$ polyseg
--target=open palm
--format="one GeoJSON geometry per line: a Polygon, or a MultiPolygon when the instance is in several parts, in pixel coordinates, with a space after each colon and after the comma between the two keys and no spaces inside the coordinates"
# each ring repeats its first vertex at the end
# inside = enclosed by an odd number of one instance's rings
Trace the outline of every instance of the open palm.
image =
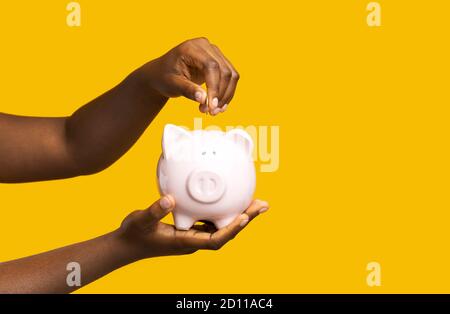
{"type": "Polygon", "coordinates": [[[267,210],[268,206],[267,202],[259,200],[254,200],[246,210],[231,223],[227,226],[218,230],[211,224],[206,222],[200,225],[196,225],[188,231],[177,230],[173,225],[164,223],[159,221],[174,209],[175,203],[171,196],[165,196],[161,200],[156,202],[147,209],[133,212],[125,218],[119,230],[120,236],[131,247],[135,248],[136,258],[144,258],[156,256],[190,254],[200,249],[215,250],[219,249],[238,234],[249,222],[261,213],[267,210]]]}

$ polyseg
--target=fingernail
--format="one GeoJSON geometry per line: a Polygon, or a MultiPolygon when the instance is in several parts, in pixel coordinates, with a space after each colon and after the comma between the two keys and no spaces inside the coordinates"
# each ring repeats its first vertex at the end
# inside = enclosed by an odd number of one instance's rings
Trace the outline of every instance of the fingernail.
{"type": "Polygon", "coordinates": [[[214,98],[213,98],[212,102],[211,106],[212,104],[212,108],[216,108],[218,105],[218,98],[216,97],[214,98]]]}
{"type": "Polygon", "coordinates": [[[221,112],[224,112],[227,108],[228,104],[226,104],[221,108],[221,112]]]}
{"type": "Polygon", "coordinates": [[[249,219],[247,215],[241,215],[241,217],[245,217],[240,221],[240,227],[244,227],[249,221],[249,219]]]}
{"type": "Polygon", "coordinates": [[[265,212],[269,209],[268,207],[264,207],[259,210],[259,214],[261,214],[265,212]]]}
{"type": "Polygon", "coordinates": [[[256,201],[258,202],[260,206],[269,208],[270,207],[268,203],[268,202],[258,199],[256,201]]]}
{"type": "Polygon", "coordinates": [[[202,92],[198,91],[196,92],[195,93],[195,100],[199,102],[201,102],[202,98],[202,92]]]}
{"type": "Polygon", "coordinates": [[[216,115],[221,112],[221,109],[217,107],[218,108],[214,108],[211,113],[212,115],[216,115]]]}
{"type": "Polygon", "coordinates": [[[167,197],[163,197],[160,201],[160,204],[161,208],[166,210],[171,208],[172,207],[172,203],[167,197]]]}

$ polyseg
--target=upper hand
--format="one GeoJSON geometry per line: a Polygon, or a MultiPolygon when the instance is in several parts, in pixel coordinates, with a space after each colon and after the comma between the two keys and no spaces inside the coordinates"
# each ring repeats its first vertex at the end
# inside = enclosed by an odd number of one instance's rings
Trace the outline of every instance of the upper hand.
{"type": "Polygon", "coordinates": [[[206,38],[198,38],[183,42],[159,58],[152,61],[141,67],[138,71],[150,85],[153,90],[165,97],[174,97],[183,96],[200,103],[199,108],[201,112],[209,112],[212,116],[224,111],[234,95],[239,78],[239,74],[227,58],[222,53],[217,46],[213,45],[206,38]],[[207,92],[200,86],[206,82],[207,92]]]}

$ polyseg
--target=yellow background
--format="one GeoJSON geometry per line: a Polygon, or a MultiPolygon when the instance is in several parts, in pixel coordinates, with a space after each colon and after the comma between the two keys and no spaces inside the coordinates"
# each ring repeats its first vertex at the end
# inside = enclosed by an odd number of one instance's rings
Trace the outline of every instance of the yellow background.
{"type": "MultiPolygon", "coordinates": [[[[449,214],[449,46],[448,1],[379,1],[382,7],[382,28],[369,28],[366,23],[366,1],[88,1],[81,1],[82,25],[79,29],[66,26],[66,1],[4,1],[1,5],[0,29],[1,111],[25,115],[54,116],[67,115],[116,84],[135,68],[190,37],[205,36],[218,45],[235,65],[242,77],[236,96],[226,113],[217,117],[204,117],[203,125],[280,125],[280,169],[273,173],[258,173],[257,197],[270,201],[271,210],[256,220],[230,244],[216,252],[199,252],[190,256],[154,258],[127,266],[84,288],[79,292],[172,293],[226,292],[230,293],[403,292],[450,292],[449,214]],[[380,262],[382,269],[382,287],[368,287],[366,283],[366,264],[372,261],[380,262]]],[[[158,197],[155,181],[155,170],[163,124],[169,122],[192,127],[194,117],[201,117],[194,102],[179,98],[170,102],[134,147],[112,167],[96,175],[52,182],[0,186],[0,261],[10,260],[88,239],[113,230],[130,211],[147,206],[158,197]]]]}

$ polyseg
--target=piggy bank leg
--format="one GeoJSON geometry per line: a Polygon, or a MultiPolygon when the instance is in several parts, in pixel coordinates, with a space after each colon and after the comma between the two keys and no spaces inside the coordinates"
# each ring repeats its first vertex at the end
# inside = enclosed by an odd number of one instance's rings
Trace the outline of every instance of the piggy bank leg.
{"type": "Polygon", "coordinates": [[[174,218],[174,222],[176,229],[181,230],[189,230],[194,224],[196,220],[188,216],[182,214],[176,213],[173,214],[174,218]]]}
{"type": "Polygon", "coordinates": [[[232,217],[227,217],[219,219],[218,219],[214,221],[213,222],[217,229],[220,229],[228,225],[237,217],[233,216],[230,216],[232,217]]]}

